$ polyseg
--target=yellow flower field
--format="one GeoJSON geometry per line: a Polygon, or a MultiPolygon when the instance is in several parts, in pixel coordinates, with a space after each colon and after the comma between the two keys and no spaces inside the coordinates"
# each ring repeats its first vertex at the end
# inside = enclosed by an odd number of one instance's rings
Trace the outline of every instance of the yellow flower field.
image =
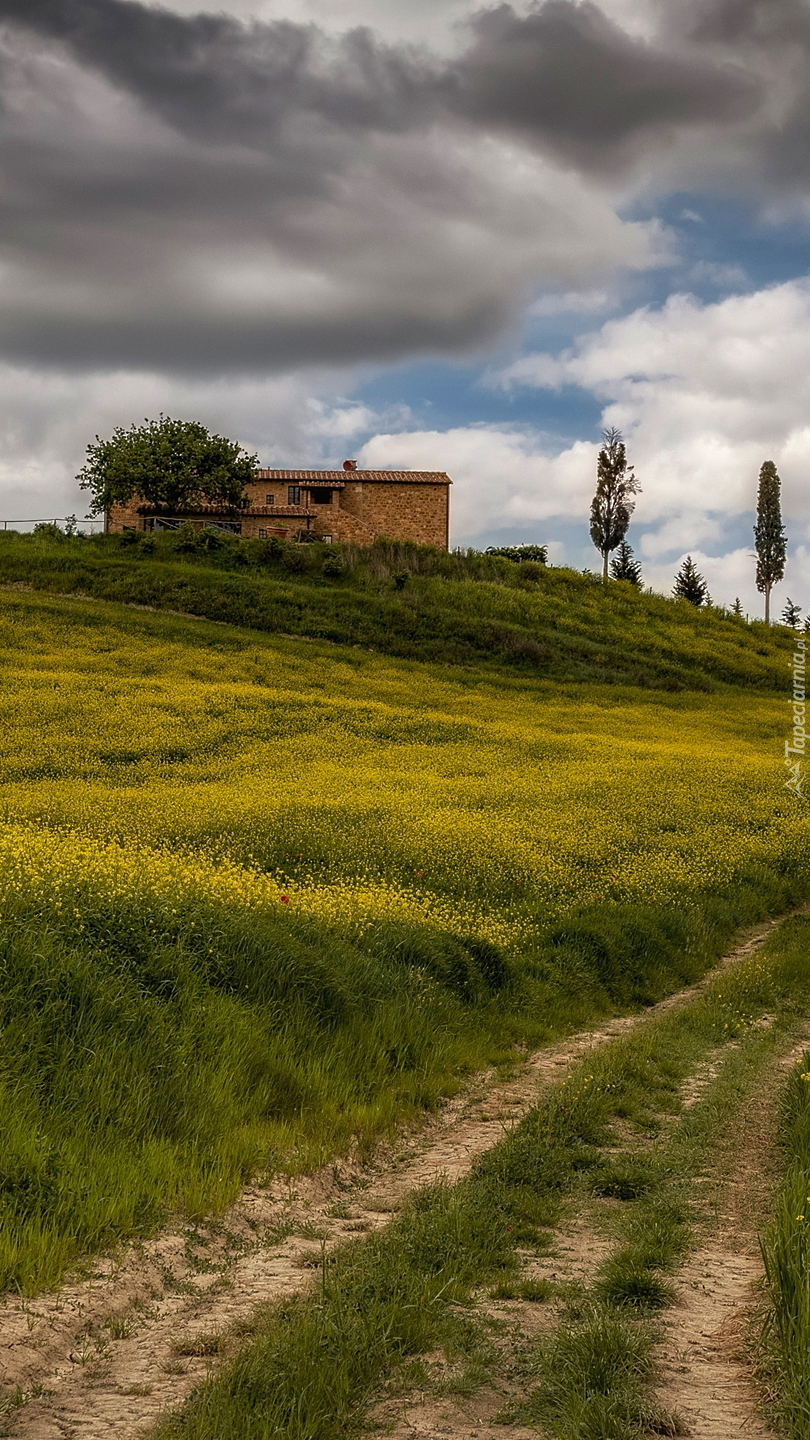
{"type": "Polygon", "coordinates": [[[356,651],[110,605],[7,591],[0,596],[2,779],[0,790],[0,1122],[0,1283],[26,1289],[54,1283],[78,1255],[155,1226],[172,1207],[197,1215],[227,1204],[246,1177],[268,1169],[297,1170],[376,1136],[449,1092],[461,1072],[513,1057],[515,1044],[535,1044],[613,1008],[648,1002],[700,973],[737,926],[808,892],[810,832],[804,804],[786,791],[781,760],[786,704],[766,695],[673,695],[441,669],[356,651]]]}
{"type": "Polygon", "coordinates": [[[185,639],[163,639],[160,620],[131,614],[124,632],[110,619],[84,623],[85,606],[5,597],[0,642],[4,649],[3,729],[5,740],[0,873],[6,905],[82,906],[86,892],[119,904],[127,895],[158,907],[206,901],[230,907],[290,907],[349,927],[386,916],[434,923],[519,947],[528,930],[573,908],[603,901],[668,899],[725,883],[751,863],[782,858],[793,867],[810,857],[810,831],[804,806],[784,789],[780,752],[785,705],[776,699],[586,691],[507,679],[500,685],[364,655],[350,658],[312,643],[250,637],[194,644],[203,627],[186,624],[185,639]],[[20,635],[33,609],[37,632],[20,635]]]}

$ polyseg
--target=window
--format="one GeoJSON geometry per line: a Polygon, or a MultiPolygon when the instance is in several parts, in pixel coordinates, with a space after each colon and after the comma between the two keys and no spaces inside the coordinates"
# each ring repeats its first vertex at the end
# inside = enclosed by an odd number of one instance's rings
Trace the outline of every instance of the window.
{"type": "Polygon", "coordinates": [[[325,488],[315,488],[312,493],[312,499],[314,504],[319,505],[328,505],[332,503],[332,490],[325,488]]]}
{"type": "Polygon", "coordinates": [[[327,534],[320,537],[322,543],[327,544],[331,544],[333,540],[332,534],[327,534]]]}
{"type": "Polygon", "coordinates": [[[268,493],[266,495],[265,502],[266,506],[272,506],[274,503],[274,494],[268,493]]]}
{"type": "Polygon", "coordinates": [[[301,502],[301,489],[300,485],[288,485],[288,505],[293,506],[300,506],[301,502]]]}
{"type": "Polygon", "coordinates": [[[259,527],[258,534],[258,538],[263,539],[267,539],[267,530],[259,527]]]}

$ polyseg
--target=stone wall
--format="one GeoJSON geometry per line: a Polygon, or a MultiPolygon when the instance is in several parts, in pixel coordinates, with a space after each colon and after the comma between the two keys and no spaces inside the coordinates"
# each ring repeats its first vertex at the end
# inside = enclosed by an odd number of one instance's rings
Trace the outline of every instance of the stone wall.
{"type": "Polygon", "coordinates": [[[350,509],[375,535],[396,540],[409,540],[439,548],[448,548],[449,487],[443,484],[415,483],[384,483],[359,481],[347,486],[342,495],[343,508],[350,509]]]}
{"type": "Polygon", "coordinates": [[[137,495],[125,506],[114,506],[105,518],[105,530],[115,533],[120,533],[127,529],[144,530],[144,517],[138,513],[138,506],[141,502],[137,495]]]}
{"type": "MultiPolygon", "coordinates": [[[[343,489],[334,488],[331,505],[310,505],[310,527],[315,535],[331,535],[333,541],[369,545],[378,537],[396,540],[408,540],[441,548],[448,546],[449,485],[425,482],[366,480],[360,471],[357,480],[346,481],[343,489]]],[[[242,518],[242,535],[246,538],[258,538],[260,529],[270,536],[294,540],[307,526],[307,512],[291,513],[287,503],[287,484],[263,479],[248,487],[252,508],[264,508],[267,494],[275,493],[275,507],[267,507],[265,515],[245,514],[242,518]],[[274,515],[273,509],[285,510],[289,513],[274,515]]],[[[107,517],[107,530],[116,533],[131,528],[141,531],[152,528],[152,519],[139,513],[140,499],[135,496],[128,506],[114,506],[107,517]]],[[[195,527],[215,522],[218,516],[201,513],[190,518],[195,527]]],[[[237,518],[223,513],[222,519],[237,518]]],[[[330,488],[326,479],[323,488],[330,488]]]]}

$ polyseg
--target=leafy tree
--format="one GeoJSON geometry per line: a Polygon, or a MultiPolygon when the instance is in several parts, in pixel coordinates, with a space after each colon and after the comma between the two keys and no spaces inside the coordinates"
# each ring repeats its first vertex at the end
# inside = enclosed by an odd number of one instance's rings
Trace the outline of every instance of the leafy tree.
{"type": "Polygon", "coordinates": [[[592,540],[603,559],[603,580],[607,583],[609,554],[624,540],[635,505],[632,496],[641,491],[632,466],[628,466],[625,445],[618,429],[612,427],[603,431],[603,445],[598,455],[597,468],[597,488],[592,502],[590,516],[590,532],[592,540]]]}
{"type": "Polygon", "coordinates": [[[525,561],[531,561],[546,565],[548,551],[545,545],[526,544],[518,546],[488,547],[485,553],[488,555],[504,557],[518,563],[525,561]]]}
{"type": "Polygon", "coordinates": [[[622,540],[610,565],[610,573],[614,579],[627,581],[640,590],[642,586],[642,575],[640,563],[635,560],[632,548],[626,541],[622,540]]]}
{"type": "Polygon", "coordinates": [[[801,611],[801,607],[797,605],[788,597],[785,604],[781,617],[782,623],[787,626],[793,629],[798,628],[801,611]]]}
{"type": "Polygon", "coordinates": [[[780,479],[773,461],[765,461],[760,470],[757,506],[757,519],[754,531],[757,560],[756,581],[758,590],[765,595],[765,622],[770,624],[770,596],[773,585],[779,583],[784,575],[786,556],[786,537],[781,518],[780,495],[780,479]]]}
{"type": "Polygon", "coordinates": [[[675,585],[673,591],[674,596],[685,600],[698,607],[702,605],[712,603],[704,577],[698,571],[690,556],[687,556],[675,578],[675,585]]]}
{"type": "Polygon", "coordinates": [[[245,486],[253,480],[258,460],[234,442],[210,432],[199,422],[173,420],[162,415],[159,420],[147,421],[141,426],[117,427],[108,441],[97,438],[87,449],[87,461],[77,477],[82,488],[91,491],[90,513],[101,514],[115,504],[126,504],[138,495],[148,504],[166,513],[207,504],[235,510],[246,504],[245,486]]]}
{"type": "Polygon", "coordinates": [[[743,610],[740,598],[736,597],[731,608],[732,612],[735,616],[742,617],[743,615],[743,610]]]}

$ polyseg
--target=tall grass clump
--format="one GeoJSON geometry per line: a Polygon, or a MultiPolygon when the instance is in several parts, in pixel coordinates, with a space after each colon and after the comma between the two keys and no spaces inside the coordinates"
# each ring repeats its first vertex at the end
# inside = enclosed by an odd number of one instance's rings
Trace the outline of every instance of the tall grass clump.
{"type": "Polygon", "coordinates": [[[459,1072],[505,1058],[510,1044],[499,1037],[497,997],[469,951],[463,979],[478,975],[475,1007],[456,985],[434,983],[421,970],[397,971],[395,958],[380,952],[363,951],[323,925],[266,918],[250,926],[198,911],[194,922],[153,926],[150,915],[89,908],[82,916],[42,925],[6,924],[0,946],[3,1041],[0,1098],[0,1284],[27,1291],[55,1283],[75,1258],[128,1235],[149,1233],[175,1208],[198,1216],[224,1207],[251,1174],[310,1165],[349,1146],[353,1136],[374,1139],[397,1120],[435,1104],[459,1072]]]}
{"type": "Polygon", "coordinates": [[[655,1417],[650,1402],[650,1386],[655,1372],[651,1354],[656,1336],[651,1326],[628,1324],[624,1317],[599,1306],[584,1306],[560,1327],[540,1353],[537,1388],[524,1418],[540,1424],[559,1440],[644,1440],[654,1431],[650,1423],[655,1417]]]}

